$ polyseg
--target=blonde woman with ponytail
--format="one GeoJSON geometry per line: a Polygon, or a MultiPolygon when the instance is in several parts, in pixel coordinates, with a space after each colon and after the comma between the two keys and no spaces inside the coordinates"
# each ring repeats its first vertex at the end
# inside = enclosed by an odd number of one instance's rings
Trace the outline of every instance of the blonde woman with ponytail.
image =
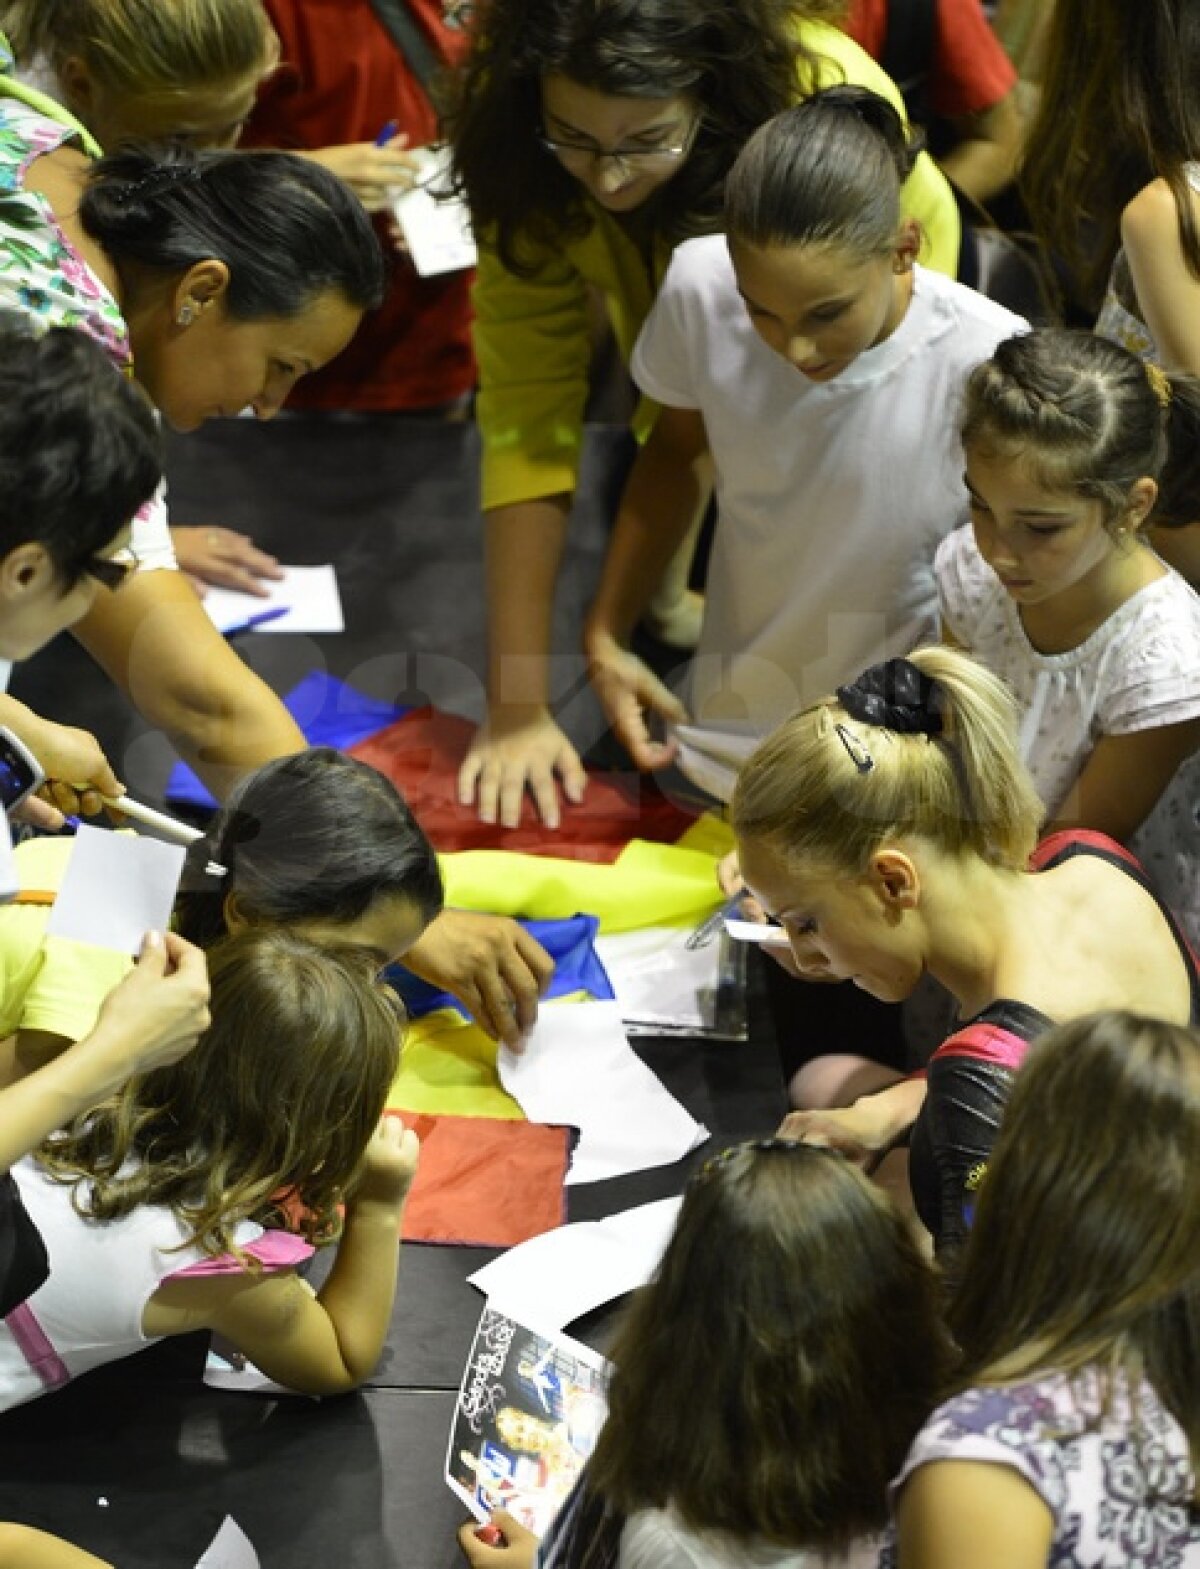
{"type": "Polygon", "coordinates": [[[842,1110],[791,1113],[781,1131],[802,1140],[833,1145],[870,1164],[910,1135],[909,1178],[918,1213],[944,1255],[965,1236],[980,1166],[986,1162],[1013,1078],[1030,1042],[1052,1026],[1102,1008],[1129,1009],[1179,1025],[1200,1022],[1200,971],[1176,923],[1150,890],[1135,859],[1102,835],[1067,831],[1035,844],[1043,808],[1017,754],[1015,701],[1000,680],[954,648],[927,648],[871,668],[831,697],[797,714],[761,744],[740,774],[731,809],[742,875],[758,902],[783,925],[798,974],[813,979],[850,982],[886,1002],[901,1002],[928,972],[950,992],[958,1005],[958,1026],[934,1053],[925,1074],[897,1080],[842,1110]]]}

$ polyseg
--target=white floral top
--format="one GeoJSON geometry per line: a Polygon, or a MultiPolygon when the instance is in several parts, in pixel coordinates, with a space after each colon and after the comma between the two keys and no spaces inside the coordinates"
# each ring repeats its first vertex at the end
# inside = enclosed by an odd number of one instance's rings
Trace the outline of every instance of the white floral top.
{"type": "MultiPolygon", "coordinates": [[[[43,327],[75,327],[96,341],[119,370],[132,376],[133,368],[129,334],[116,299],[64,234],[43,195],[24,188],[25,173],[36,158],[76,139],[72,127],[50,118],[19,99],[4,95],[5,65],[12,60],[0,34],[0,310],[13,309],[36,319],[43,327]]],[[[164,487],[160,487],[155,496],[140,509],[134,521],[131,548],[143,570],[175,567],[168,529],[164,487]]]]}
{"type": "MultiPolygon", "coordinates": [[[[1200,717],[1200,596],[1172,569],[1130,598],[1079,646],[1062,654],[1042,654],[1029,642],[1016,605],[980,555],[967,526],[946,537],[934,558],[941,617],[951,635],[1012,687],[1022,708],[1020,749],[1049,815],[1057,811],[1101,736],[1129,734],[1200,717]]],[[[1200,753],[1186,761],[1130,843],[1162,899],[1178,914],[1194,947],[1200,939],[1200,753]]]]}
{"type": "MultiPolygon", "coordinates": [[[[1107,1411],[1096,1372],[1089,1369],[1073,1377],[1052,1372],[1020,1385],[970,1388],[939,1406],[919,1433],[891,1490],[893,1500],[919,1466],[944,1459],[999,1464],[1016,1471],[1040,1496],[1053,1516],[1053,1536],[1046,1569],[1200,1569],[1200,1517],[1191,1505],[1196,1484],[1184,1431],[1147,1382],[1134,1391],[1119,1386],[1107,1411]]],[[[880,1569],[896,1569],[898,1557],[893,1533],[880,1556],[880,1569]]]]}

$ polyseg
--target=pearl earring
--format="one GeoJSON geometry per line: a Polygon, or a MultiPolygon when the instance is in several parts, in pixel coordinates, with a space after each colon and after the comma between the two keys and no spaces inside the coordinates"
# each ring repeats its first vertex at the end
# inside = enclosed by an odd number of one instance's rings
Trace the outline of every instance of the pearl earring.
{"type": "Polygon", "coordinates": [[[177,317],[177,321],[180,326],[185,327],[190,326],[195,319],[196,312],[194,306],[189,302],[185,302],[180,308],[177,317]]]}

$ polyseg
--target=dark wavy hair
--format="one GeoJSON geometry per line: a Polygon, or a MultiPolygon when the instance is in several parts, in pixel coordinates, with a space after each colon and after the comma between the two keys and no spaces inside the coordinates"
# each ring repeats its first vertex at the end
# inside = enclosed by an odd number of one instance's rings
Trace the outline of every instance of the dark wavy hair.
{"type": "Polygon", "coordinates": [[[426,924],[442,910],[443,886],[434,850],[404,800],[388,779],[368,765],[329,747],[317,747],[269,761],[238,784],[203,839],[191,847],[175,909],[175,925],[180,934],[201,947],[209,947],[225,936],[224,900],[234,894],[242,914],[252,922],[281,928],[305,921],[352,922],[383,897],[409,901],[426,924]],[[223,878],[207,873],[210,860],[227,869],[223,878]]]}
{"type": "Polygon", "coordinates": [[[311,160],[287,152],[197,150],[183,143],[129,143],[90,166],[80,209],[82,228],[103,248],[127,286],[139,268],[153,275],[179,276],[204,259],[222,260],[231,274],[226,300],[230,314],[240,320],[295,316],[326,290],[336,289],[364,312],[382,300],[385,278],[384,257],[372,224],[355,195],[340,179],[311,160]]]}
{"type": "Polygon", "coordinates": [[[1200,1208],[1195,1201],[1200,1159],[1200,1036],[1195,1031],[1122,1011],[1079,1018],[1048,1033],[1032,1047],[1014,1086],[980,1192],[950,1322],[965,1356],[955,1384],[1023,1379],[1051,1369],[1070,1373],[1092,1364],[1109,1373],[1147,1379],[1185,1430],[1193,1455],[1200,1455],[1200,1208]]]}
{"type": "Polygon", "coordinates": [[[700,129],[682,168],[651,197],[646,209],[655,231],[674,243],[693,235],[720,230],[724,179],[741,146],[756,127],[794,101],[800,89],[797,73],[804,64],[815,81],[815,62],[796,37],[798,18],[835,20],[845,8],[839,0],[685,0],[487,0],[456,100],[447,116],[457,186],[469,202],[476,227],[492,239],[505,266],[520,274],[531,266],[527,244],[552,246],[564,237],[586,233],[593,219],[582,186],[540,145],[542,77],[557,72],[594,91],[629,98],[659,99],[687,94],[701,110],[700,129]]]}
{"type": "Polygon", "coordinates": [[[42,544],[67,590],[85,574],[90,560],[109,546],[160,482],[163,458],[159,429],[144,394],[117,371],[98,345],[79,331],[54,327],[38,337],[28,316],[0,311],[0,556],[29,541],[42,544]]]}
{"type": "Polygon", "coordinates": [[[967,384],[962,431],[963,446],[982,445],[1016,452],[1041,475],[1044,484],[1100,500],[1107,524],[1115,526],[1128,511],[1130,489],[1140,477],[1156,479],[1160,492],[1148,521],[1163,527],[1183,527],[1200,518],[1200,380],[1186,375],[1157,372],[1169,394],[1164,404],[1139,358],[1117,344],[1086,332],[1048,329],[1017,336],[1000,344],[990,360],[975,368],[967,384]]]}
{"type": "Polygon", "coordinates": [[[887,1485],[937,1399],[949,1349],[940,1325],[937,1286],[905,1223],[887,1198],[840,1155],[810,1146],[767,1142],[734,1147],[708,1164],[690,1183],[676,1229],[653,1283],[635,1298],[614,1346],[608,1418],[583,1478],[588,1507],[568,1513],[573,1541],[551,1540],[547,1563],[577,1566],[602,1561],[625,1519],[641,1509],[671,1507],[689,1530],[786,1547],[836,1551],[885,1524],[887,1485]]]}
{"type": "Polygon", "coordinates": [[[1191,215],[1184,165],[1200,158],[1200,7],[1188,0],[1054,0],[1038,112],[1025,141],[1026,153],[1018,182],[1040,235],[1064,258],[1089,297],[1098,299],[1118,245],[1121,210],[1154,177],[1165,179],[1175,198],[1182,248],[1190,271],[1200,280],[1200,235],[1191,215]]]}
{"type": "Polygon", "coordinates": [[[909,131],[893,107],[879,95],[858,86],[829,87],[784,111],[757,130],[737,158],[726,182],[725,207],[726,229],[730,237],[756,247],[832,243],[863,255],[879,254],[893,247],[900,219],[900,190],[922,148],[921,133],[909,131]]]}
{"type": "Polygon", "coordinates": [[[43,1145],[37,1158],[52,1177],[73,1186],[77,1212],[102,1221],[121,1218],[143,1204],[170,1206],[191,1234],[190,1241],[212,1256],[236,1250],[233,1230],[244,1220],[299,1230],[313,1242],[330,1241],[340,1229],[338,1211],[385,1105],[399,1062],[401,1018],[394,996],[376,983],[373,964],[360,948],[319,946],[287,932],[251,929],[223,941],[209,954],[211,1024],[194,1050],[178,1062],[141,1076],[43,1145]]]}

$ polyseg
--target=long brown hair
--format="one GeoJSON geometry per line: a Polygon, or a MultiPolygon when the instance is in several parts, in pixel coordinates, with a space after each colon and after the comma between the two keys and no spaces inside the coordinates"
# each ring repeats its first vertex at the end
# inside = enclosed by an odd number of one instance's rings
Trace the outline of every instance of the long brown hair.
{"type": "Polygon", "coordinates": [[[209,953],[212,1024],[195,1049],[181,1061],[132,1080],[124,1089],[43,1145],[38,1158],[52,1176],[73,1186],[78,1213],[100,1220],[117,1219],[146,1204],[169,1206],[191,1231],[190,1241],[211,1256],[235,1250],[233,1229],[244,1220],[287,1225],[278,1202],[286,1191],[289,1214],[300,1214],[299,1228],[311,1241],[328,1241],[339,1230],[338,1209],[385,1105],[399,1060],[400,1018],[395,998],[376,982],[373,962],[361,948],[320,946],[284,931],[251,929],[218,943],[209,953]]]}
{"type": "Polygon", "coordinates": [[[589,1492],[619,1516],[670,1506],[690,1529],[787,1546],[838,1550],[885,1523],[885,1488],[934,1403],[946,1360],[933,1278],[891,1202],[854,1167],[830,1151],[766,1140],[725,1151],[694,1177],[655,1281],[635,1300],[614,1347],[609,1416],[585,1475],[589,1492]]]}
{"type": "Polygon", "coordinates": [[[1165,179],[1175,199],[1182,247],[1189,269],[1200,280],[1200,234],[1191,216],[1184,165],[1200,158],[1200,8],[1191,0],[1055,0],[1038,112],[1028,135],[1020,184],[1039,232],[1064,258],[1089,295],[1098,296],[1119,243],[1119,220],[1124,206],[1154,177],[1165,179]]]}
{"type": "Polygon", "coordinates": [[[527,242],[551,246],[588,231],[593,220],[582,186],[540,145],[542,77],[557,72],[597,92],[631,98],[661,99],[683,94],[695,100],[702,118],[684,167],[651,198],[654,230],[672,242],[720,228],[724,179],[743,143],[756,127],[792,103],[799,94],[798,67],[806,61],[812,85],[817,81],[816,59],[797,39],[797,18],[836,20],[845,7],[839,0],[615,0],[489,0],[482,10],[473,48],[448,120],[457,183],[470,205],[476,228],[491,237],[505,266],[518,274],[531,268],[527,242]]]}
{"type": "Polygon", "coordinates": [[[1146,1378],[1185,1430],[1193,1455],[1200,1457],[1200,1069],[1200,1034],[1181,1027],[1117,1011],[1080,1018],[1049,1033],[1032,1048],[1013,1089],[982,1186],[950,1322],[964,1354],[961,1385],[1092,1366],[1146,1378]]]}

